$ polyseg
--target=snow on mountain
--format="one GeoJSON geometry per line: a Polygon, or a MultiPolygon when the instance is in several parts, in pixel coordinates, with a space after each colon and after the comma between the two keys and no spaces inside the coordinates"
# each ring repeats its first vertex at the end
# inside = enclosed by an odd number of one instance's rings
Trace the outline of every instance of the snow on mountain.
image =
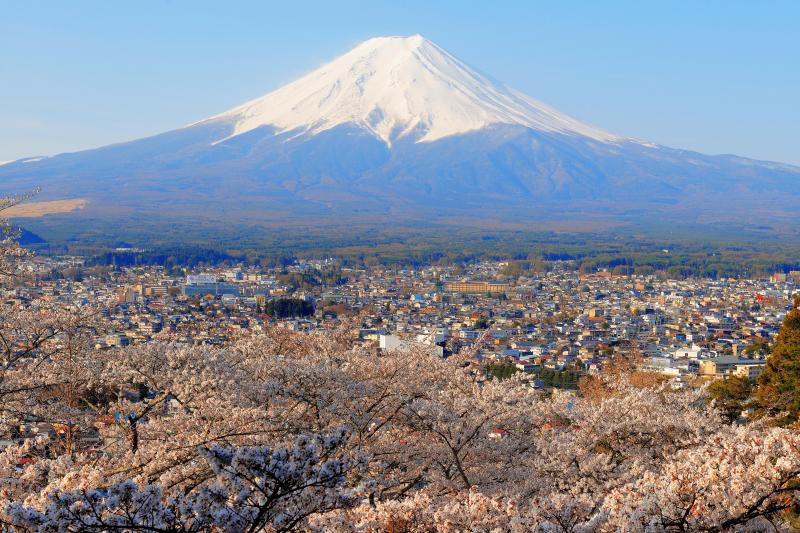
{"type": "Polygon", "coordinates": [[[603,142],[618,141],[622,138],[573,119],[521,93],[508,88],[479,73],[420,35],[408,37],[380,37],[371,39],[298,80],[209,120],[228,120],[234,123],[233,137],[263,126],[272,126],[279,132],[294,131],[316,134],[343,124],[354,124],[370,131],[389,145],[395,140],[408,136],[419,142],[428,142],[481,129],[494,124],[522,125],[539,131],[579,135],[603,142]]]}

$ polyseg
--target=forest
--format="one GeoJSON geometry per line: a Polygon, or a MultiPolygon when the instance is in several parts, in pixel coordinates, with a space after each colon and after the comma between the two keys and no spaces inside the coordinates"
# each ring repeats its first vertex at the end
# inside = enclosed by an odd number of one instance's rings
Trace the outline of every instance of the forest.
{"type": "MultiPolygon", "coordinates": [[[[364,268],[378,265],[398,268],[428,265],[460,265],[482,260],[521,261],[541,270],[554,261],[564,261],[584,273],[605,269],[620,274],[656,274],[672,278],[764,277],[774,273],[800,269],[800,238],[795,234],[755,228],[705,228],[702,232],[676,227],[656,229],[645,228],[574,232],[560,232],[531,229],[478,228],[461,225],[397,223],[393,224],[310,225],[302,228],[260,227],[210,229],[172,240],[129,234],[122,228],[114,229],[123,239],[89,238],[77,242],[67,234],[69,223],[62,227],[49,224],[41,228],[51,239],[45,242],[30,242],[29,247],[41,254],[76,255],[85,258],[87,266],[161,265],[169,269],[178,269],[242,264],[275,268],[292,264],[299,259],[335,257],[346,267],[364,268]],[[208,235],[222,233],[219,239],[210,242],[208,235]]],[[[43,221],[25,221],[36,229],[43,221]]],[[[169,231],[153,229],[158,235],[168,235],[169,231]]]]}

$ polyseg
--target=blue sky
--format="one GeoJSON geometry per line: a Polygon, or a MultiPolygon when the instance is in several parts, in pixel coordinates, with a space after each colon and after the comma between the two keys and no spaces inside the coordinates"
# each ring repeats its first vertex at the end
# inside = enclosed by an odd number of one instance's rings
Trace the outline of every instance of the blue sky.
{"type": "Polygon", "coordinates": [[[538,1],[501,2],[440,1],[212,2],[193,0],[118,2],[99,1],[6,1],[0,4],[0,160],[77,150],[136,138],[179,127],[225,110],[280,86],[372,36],[422,34],[463,60],[503,82],[580,119],[613,132],[673,146],[711,153],[728,153],[800,164],[800,1],[538,1]]]}

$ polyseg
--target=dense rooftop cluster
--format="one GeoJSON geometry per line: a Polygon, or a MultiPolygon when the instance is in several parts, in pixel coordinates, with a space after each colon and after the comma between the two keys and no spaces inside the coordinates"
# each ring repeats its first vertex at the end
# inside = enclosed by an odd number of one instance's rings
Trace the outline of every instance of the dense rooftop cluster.
{"type": "Polygon", "coordinates": [[[334,260],[306,261],[275,269],[218,268],[168,273],[161,267],[83,268],[80,258],[39,258],[27,267],[33,274],[26,283],[6,292],[6,299],[23,304],[36,298],[78,308],[91,303],[101,306],[103,319],[96,340],[98,347],[124,346],[154,341],[221,345],[239,331],[260,331],[274,324],[297,331],[329,330],[348,320],[355,342],[384,349],[415,344],[434,346],[442,356],[472,349],[476,366],[506,365],[537,377],[545,370],[590,374],[600,372],[609,356],[620,353],[637,355],[639,366],[668,376],[678,388],[696,376],[715,377],[731,374],[758,376],[772,338],[776,335],[794,294],[800,292],[800,277],[782,275],[767,279],[706,279],[672,280],[654,275],[580,274],[558,261],[542,272],[522,271],[507,262],[482,262],[469,265],[412,269],[376,267],[362,270],[343,268],[334,260]]]}

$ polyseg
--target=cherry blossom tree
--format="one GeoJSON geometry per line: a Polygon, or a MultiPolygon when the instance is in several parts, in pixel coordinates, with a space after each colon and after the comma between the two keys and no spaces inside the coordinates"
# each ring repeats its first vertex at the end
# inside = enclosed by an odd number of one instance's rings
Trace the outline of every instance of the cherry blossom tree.
{"type": "Polygon", "coordinates": [[[24,503],[17,501],[6,505],[3,521],[10,530],[67,531],[160,531],[164,532],[191,531],[293,531],[310,515],[349,505],[353,491],[345,486],[349,473],[360,466],[359,458],[339,453],[346,436],[344,430],[328,436],[299,437],[292,446],[279,448],[259,447],[228,448],[217,446],[201,448],[200,456],[214,474],[206,484],[187,493],[166,490],[159,484],[138,484],[131,480],[120,481],[103,488],[53,488],[41,492],[37,502],[30,498],[24,503]]]}

